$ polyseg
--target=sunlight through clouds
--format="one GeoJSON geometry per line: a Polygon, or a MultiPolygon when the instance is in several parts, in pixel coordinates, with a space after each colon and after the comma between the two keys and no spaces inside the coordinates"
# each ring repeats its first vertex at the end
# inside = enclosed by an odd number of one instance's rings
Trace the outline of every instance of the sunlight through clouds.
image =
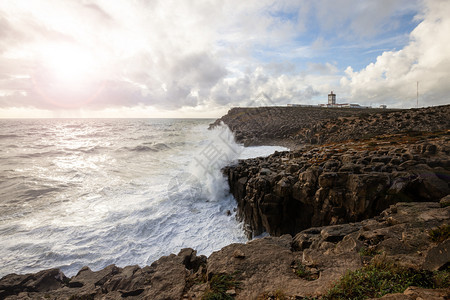
{"type": "Polygon", "coordinates": [[[205,1],[88,1],[19,0],[0,2],[0,99],[1,117],[11,117],[14,110],[28,108],[56,113],[60,111],[90,111],[104,116],[108,110],[113,118],[122,109],[132,112],[131,108],[150,107],[152,112],[169,111],[181,117],[188,107],[204,116],[211,112],[226,111],[229,107],[248,105],[262,92],[269,96],[274,104],[284,105],[290,103],[318,104],[323,102],[330,90],[336,91],[341,99],[367,104],[410,107],[411,82],[420,81],[426,105],[442,104],[449,87],[445,82],[449,72],[448,64],[449,56],[447,37],[450,7],[446,1],[372,1],[341,0],[331,3],[327,1],[240,1],[234,0],[217,2],[205,1]]]}

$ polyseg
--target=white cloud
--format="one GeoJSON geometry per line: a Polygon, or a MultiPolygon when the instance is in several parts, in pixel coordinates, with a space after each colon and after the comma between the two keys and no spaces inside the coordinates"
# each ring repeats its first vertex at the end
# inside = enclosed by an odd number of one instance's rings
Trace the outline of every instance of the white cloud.
{"type": "MultiPolygon", "coordinates": [[[[318,95],[325,95],[332,89],[340,93],[351,93],[360,102],[359,96],[379,99],[401,91],[401,77],[428,76],[428,72],[447,74],[448,67],[443,66],[441,47],[448,38],[433,19],[431,10],[423,14],[424,20],[411,35],[411,44],[400,51],[386,52],[373,64],[358,72],[348,68],[339,88],[339,81],[344,71],[333,55],[326,57],[324,49],[337,52],[358,44],[386,46],[393,36],[380,43],[380,38],[372,38],[398,27],[397,18],[418,9],[417,1],[397,0],[370,1],[348,0],[335,1],[313,0],[298,1],[248,0],[209,1],[205,0],[177,1],[166,0],[142,1],[112,1],[17,0],[0,2],[0,108],[17,107],[33,107],[39,110],[94,110],[108,109],[108,113],[125,108],[131,114],[135,108],[150,107],[161,110],[218,111],[233,105],[243,106],[250,103],[263,92],[276,104],[316,102],[318,95]],[[49,46],[61,44],[90,53],[89,64],[81,59],[77,64],[78,75],[72,70],[57,72],[49,66],[74,66],[75,55],[65,57],[62,53],[58,59],[72,60],[71,64],[59,63],[49,46]],[[80,81],[84,86],[70,85],[71,76],[81,77],[82,69],[90,69],[80,81]],[[63,74],[67,80],[59,80],[55,74],[63,74]],[[430,41],[441,39],[436,48],[430,41]],[[326,39],[331,35],[335,34],[334,40],[326,39]]],[[[422,87],[439,91],[442,87],[418,77],[422,87]]],[[[430,7],[438,6],[439,1],[428,2],[430,7]]],[[[441,22],[446,24],[448,18],[443,15],[441,22]]],[[[72,51],[63,51],[67,56],[72,51]]]]}
{"type": "Polygon", "coordinates": [[[416,82],[419,81],[420,105],[424,106],[448,103],[448,95],[450,91],[449,79],[450,75],[450,17],[450,1],[426,1],[427,8],[423,17],[423,21],[411,32],[409,44],[399,51],[387,51],[377,57],[376,62],[371,64],[359,71],[355,71],[349,66],[346,71],[346,77],[342,78],[341,85],[349,90],[353,99],[363,103],[375,102],[380,103],[386,103],[396,106],[403,106],[410,107],[415,105],[416,91],[416,82]]]}

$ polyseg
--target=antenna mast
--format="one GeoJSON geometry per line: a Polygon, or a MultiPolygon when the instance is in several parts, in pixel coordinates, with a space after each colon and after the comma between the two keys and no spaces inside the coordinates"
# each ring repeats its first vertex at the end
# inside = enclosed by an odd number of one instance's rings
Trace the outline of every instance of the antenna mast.
{"type": "Polygon", "coordinates": [[[418,108],[419,93],[419,88],[418,90],[419,86],[419,81],[417,81],[417,97],[416,104],[416,108],[418,108]]]}

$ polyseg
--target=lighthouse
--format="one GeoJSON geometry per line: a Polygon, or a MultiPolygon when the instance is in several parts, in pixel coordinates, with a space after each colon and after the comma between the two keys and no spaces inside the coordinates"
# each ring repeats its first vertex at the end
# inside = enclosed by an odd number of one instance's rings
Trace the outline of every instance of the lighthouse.
{"type": "Polygon", "coordinates": [[[331,106],[337,105],[336,104],[336,94],[332,93],[334,92],[332,90],[330,94],[328,94],[328,105],[331,106]]]}

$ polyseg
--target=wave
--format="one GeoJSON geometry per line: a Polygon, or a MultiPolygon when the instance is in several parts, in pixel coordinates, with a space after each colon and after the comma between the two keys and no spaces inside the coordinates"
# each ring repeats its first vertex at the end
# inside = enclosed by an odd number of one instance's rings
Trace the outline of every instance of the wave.
{"type": "Polygon", "coordinates": [[[5,134],[1,135],[0,133],[0,139],[7,139],[20,137],[19,135],[11,134],[5,134]]]}
{"type": "Polygon", "coordinates": [[[157,143],[153,145],[153,148],[158,150],[160,151],[170,149],[170,147],[163,143],[157,143]]]}
{"type": "Polygon", "coordinates": [[[76,135],[76,138],[92,138],[105,137],[108,135],[105,133],[97,132],[99,133],[94,133],[82,134],[76,135]]]}
{"type": "Polygon", "coordinates": [[[82,124],[67,124],[69,125],[65,125],[64,128],[71,128],[75,129],[82,128],[85,126],[82,124]]]}
{"type": "MultiPolygon", "coordinates": [[[[44,130],[34,132],[36,139],[28,138],[32,143],[13,143],[26,149],[15,155],[45,158],[29,160],[19,159],[10,152],[0,163],[4,170],[0,175],[0,199],[9,199],[2,202],[0,220],[10,220],[14,222],[0,222],[0,239],[8,248],[0,247],[0,276],[13,272],[29,272],[51,267],[60,267],[66,275],[74,275],[82,266],[87,265],[92,269],[100,269],[112,263],[121,266],[133,264],[146,265],[164,255],[178,252],[181,248],[190,247],[197,249],[199,254],[208,255],[230,243],[247,241],[245,235],[233,212],[236,202],[228,192],[228,183],[221,171],[223,167],[238,160],[243,152],[243,146],[236,143],[230,130],[224,125],[208,131],[206,121],[189,122],[174,120],[171,126],[164,121],[117,120],[109,121],[114,127],[91,130],[98,124],[90,123],[82,129],[63,130],[71,134],[62,136],[59,131],[63,126],[55,129],[52,122],[43,124],[44,130]],[[48,142],[51,148],[41,150],[30,149],[30,145],[40,145],[48,142]],[[51,132],[52,139],[41,139],[44,132],[51,132]],[[76,134],[88,134],[92,139],[85,140],[76,134]],[[154,126],[149,129],[145,122],[155,122],[154,126]],[[106,137],[93,137],[98,133],[104,133],[106,137]],[[21,246],[24,241],[30,241],[30,246],[21,246]],[[10,229],[15,223],[21,228],[10,229]],[[44,242],[46,247],[36,251],[44,242]],[[144,137],[155,134],[153,139],[144,137]],[[99,156],[95,152],[108,153],[99,156]]],[[[3,131],[2,134],[17,133],[26,136],[31,126],[27,125],[17,131],[3,131]]],[[[60,125],[75,124],[67,122],[60,125]]]]}
{"type": "Polygon", "coordinates": [[[137,141],[146,140],[151,140],[156,138],[158,136],[156,135],[142,135],[135,138],[131,138],[134,140],[139,140],[137,141]]]}
{"type": "Polygon", "coordinates": [[[218,201],[225,198],[229,195],[229,188],[227,180],[221,171],[222,168],[236,161],[244,148],[243,145],[236,143],[234,135],[228,127],[223,123],[219,126],[217,126],[213,129],[208,131],[206,139],[200,143],[201,147],[195,157],[189,168],[190,172],[201,181],[204,188],[205,197],[213,201],[218,201]]]}
{"type": "Polygon", "coordinates": [[[89,147],[81,146],[83,147],[73,148],[67,148],[67,147],[63,149],[64,151],[71,152],[76,151],[88,154],[92,153],[96,153],[100,151],[101,150],[105,150],[109,148],[101,146],[100,146],[96,145],[98,146],[89,147]]]}
{"type": "Polygon", "coordinates": [[[163,143],[150,144],[152,145],[148,146],[148,144],[150,143],[145,143],[132,147],[124,147],[117,149],[120,151],[125,151],[123,150],[134,152],[158,152],[171,149],[172,148],[163,143]]]}
{"type": "Polygon", "coordinates": [[[43,187],[45,188],[31,189],[30,189],[26,191],[23,193],[23,197],[27,200],[33,200],[46,194],[48,194],[54,192],[58,192],[62,189],[54,187],[43,187]]]}
{"type": "Polygon", "coordinates": [[[52,150],[53,151],[38,152],[25,154],[17,155],[14,157],[21,158],[32,158],[47,157],[56,156],[65,155],[68,153],[64,151],[60,151],[52,150]]]}

